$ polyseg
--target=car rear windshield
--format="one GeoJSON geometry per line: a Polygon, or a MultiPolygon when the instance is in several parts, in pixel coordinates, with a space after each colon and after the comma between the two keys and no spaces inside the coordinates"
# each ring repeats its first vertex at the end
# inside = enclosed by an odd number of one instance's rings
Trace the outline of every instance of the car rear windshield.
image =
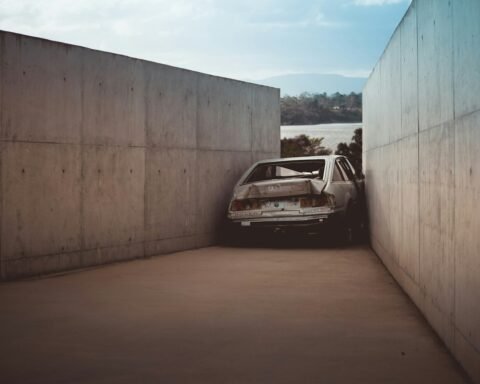
{"type": "Polygon", "coordinates": [[[261,181],[277,179],[294,178],[316,178],[323,179],[325,167],[325,160],[313,160],[311,161],[297,161],[281,162],[261,164],[254,168],[254,169],[246,179],[244,184],[261,181]]]}

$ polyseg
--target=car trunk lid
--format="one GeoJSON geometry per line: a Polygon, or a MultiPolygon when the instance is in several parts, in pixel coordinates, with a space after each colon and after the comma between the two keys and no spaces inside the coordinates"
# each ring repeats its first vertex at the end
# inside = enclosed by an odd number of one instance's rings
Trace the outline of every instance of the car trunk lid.
{"type": "Polygon", "coordinates": [[[326,185],[325,180],[315,179],[286,179],[284,180],[274,180],[262,181],[239,186],[235,193],[234,198],[238,200],[258,198],[270,198],[295,196],[312,195],[320,195],[326,185]]]}

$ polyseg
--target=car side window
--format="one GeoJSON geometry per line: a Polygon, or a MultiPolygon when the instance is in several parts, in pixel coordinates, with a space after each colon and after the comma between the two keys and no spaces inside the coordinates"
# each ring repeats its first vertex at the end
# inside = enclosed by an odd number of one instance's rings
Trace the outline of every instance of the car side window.
{"type": "Polygon", "coordinates": [[[354,178],[355,180],[357,177],[357,172],[353,166],[349,161],[345,159],[345,161],[344,159],[346,165],[350,171],[354,178]]]}
{"type": "Polygon", "coordinates": [[[339,161],[341,168],[346,176],[347,180],[352,181],[355,179],[355,176],[351,169],[345,160],[346,159],[339,159],[339,161]]]}
{"type": "Polygon", "coordinates": [[[334,166],[332,178],[332,181],[344,181],[345,179],[343,175],[337,160],[336,159],[334,166]]]}

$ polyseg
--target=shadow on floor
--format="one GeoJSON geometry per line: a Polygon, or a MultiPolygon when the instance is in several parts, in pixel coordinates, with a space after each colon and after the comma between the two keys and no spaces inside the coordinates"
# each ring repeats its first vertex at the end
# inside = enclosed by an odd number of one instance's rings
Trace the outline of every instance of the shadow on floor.
{"type": "Polygon", "coordinates": [[[335,233],[330,232],[322,233],[312,233],[297,231],[295,232],[281,231],[274,232],[270,231],[236,231],[222,234],[219,244],[242,248],[266,248],[283,249],[298,248],[307,249],[318,248],[322,249],[343,248],[347,248],[354,245],[363,245],[368,244],[368,234],[359,235],[351,239],[345,239],[345,237],[335,233]]]}

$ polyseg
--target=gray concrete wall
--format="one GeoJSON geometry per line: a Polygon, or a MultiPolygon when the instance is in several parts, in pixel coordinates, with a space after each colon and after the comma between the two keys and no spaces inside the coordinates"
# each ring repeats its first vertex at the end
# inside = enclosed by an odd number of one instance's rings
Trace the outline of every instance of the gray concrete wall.
{"type": "Polygon", "coordinates": [[[0,31],[0,277],[6,279],[53,272],[209,245],[213,243],[233,185],[242,172],[255,160],[279,156],[280,130],[279,90],[202,74],[122,56],[0,31]]]}
{"type": "Polygon", "coordinates": [[[364,90],[365,157],[372,246],[402,286],[475,381],[480,383],[480,214],[478,206],[480,198],[480,25],[480,2],[476,0],[414,0],[373,72],[364,90]]]}

